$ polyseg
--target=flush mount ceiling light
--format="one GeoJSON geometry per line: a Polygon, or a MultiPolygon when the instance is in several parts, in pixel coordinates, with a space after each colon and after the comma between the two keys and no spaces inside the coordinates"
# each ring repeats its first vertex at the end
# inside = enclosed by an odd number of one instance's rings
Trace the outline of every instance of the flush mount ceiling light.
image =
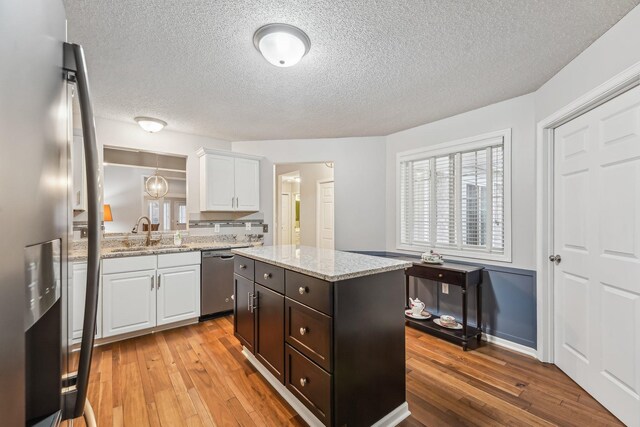
{"type": "Polygon", "coordinates": [[[158,132],[164,128],[167,124],[166,122],[161,120],[149,117],[135,117],[134,119],[139,125],[142,129],[150,133],[158,132]]]}
{"type": "Polygon", "coordinates": [[[289,67],[298,63],[308,52],[310,48],[310,39],[303,31],[296,27],[286,24],[275,23],[262,26],[255,33],[253,39],[254,45],[261,53],[267,61],[276,66],[281,67],[289,67]]]}

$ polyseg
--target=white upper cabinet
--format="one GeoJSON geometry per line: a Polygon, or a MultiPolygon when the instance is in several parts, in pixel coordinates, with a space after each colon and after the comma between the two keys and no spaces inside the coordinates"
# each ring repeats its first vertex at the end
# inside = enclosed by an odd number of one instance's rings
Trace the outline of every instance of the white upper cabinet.
{"type": "Polygon", "coordinates": [[[259,211],[259,175],[260,165],[259,160],[239,158],[235,158],[235,170],[234,175],[235,179],[235,210],[244,211],[259,211]]]}
{"type": "Polygon", "coordinates": [[[242,155],[224,151],[205,149],[197,151],[200,158],[200,211],[259,211],[259,191],[260,157],[242,155]]]}

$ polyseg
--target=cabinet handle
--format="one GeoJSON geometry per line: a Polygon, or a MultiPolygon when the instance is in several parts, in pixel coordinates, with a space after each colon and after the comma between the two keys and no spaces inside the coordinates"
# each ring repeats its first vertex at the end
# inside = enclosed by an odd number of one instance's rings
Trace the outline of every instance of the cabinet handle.
{"type": "Polygon", "coordinates": [[[239,267],[241,269],[246,269],[246,265],[240,264],[239,267]]]}
{"type": "Polygon", "coordinates": [[[305,379],[304,377],[300,379],[300,385],[303,387],[305,387],[308,381],[306,377],[305,379]]]}
{"type": "Polygon", "coordinates": [[[160,289],[161,285],[161,276],[162,278],[161,274],[158,274],[157,283],[157,288],[160,289]]]}
{"type": "Polygon", "coordinates": [[[239,208],[239,199],[240,198],[236,197],[236,208],[239,208]]]}
{"type": "Polygon", "coordinates": [[[264,279],[268,279],[272,276],[271,275],[270,273],[266,273],[263,275],[264,279]]]}
{"type": "Polygon", "coordinates": [[[304,287],[299,287],[299,293],[300,295],[304,295],[306,291],[306,288],[304,287]]]}
{"type": "Polygon", "coordinates": [[[151,290],[153,290],[155,285],[155,276],[151,275],[153,276],[150,276],[151,284],[151,290]]]}
{"type": "Polygon", "coordinates": [[[301,327],[300,329],[300,333],[301,335],[305,335],[307,332],[307,328],[305,327],[301,327]]]}
{"type": "Polygon", "coordinates": [[[442,278],[443,276],[442,272],[441,274],[440,272],[438,275],[439,278],[442,278]]]}

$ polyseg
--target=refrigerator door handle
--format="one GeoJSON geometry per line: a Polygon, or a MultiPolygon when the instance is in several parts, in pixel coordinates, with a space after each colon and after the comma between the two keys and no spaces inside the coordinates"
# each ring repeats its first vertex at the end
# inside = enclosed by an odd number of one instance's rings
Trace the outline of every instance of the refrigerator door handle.
{"type": "Polygon", "coordinates": [[[93,109],[90,94],[85,57],[82,47],[77,44],[64,43],[64,68],[70,75],[68,80],[75,81],[81,113],[85,158],[87,190],[88,236],[87,280],[83,329],[77,376],[75,398],[70,401],[65,409],[69,411],[63,418],[76,418],[83,415],[87,392],[96,328],[96,317],[99,291],[101,223],[100,224],[101,199],[98,149],[97,145],[93,109]]]}

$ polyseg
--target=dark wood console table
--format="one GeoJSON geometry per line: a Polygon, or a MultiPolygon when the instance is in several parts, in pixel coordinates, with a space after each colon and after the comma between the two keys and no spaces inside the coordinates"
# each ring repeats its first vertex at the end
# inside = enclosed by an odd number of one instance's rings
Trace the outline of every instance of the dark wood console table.
{"type": "Polygon", "coordinates": [[[445,339],[462,345],[463,350],[467,350],[470,342],[475,338],[480,345],[482,331],[481,316],[482,311],[481,302],[482,267],[454,263],[434,264],[429,264],[414,260],[412,267],[405,269],[406,287],[406,303],[409,308],[409,285],[410,277],[424,278],[437,282],[461,287],[462,299],[462,329],[454,330],[441,327],[432,321],[439,317],[432,313],[432,317],[427,320],[417,320],[405,317],[407,325],[445,339]],[[468,289],[476,285],[476,295],[477,327],[468,326],[468,289]]]}

